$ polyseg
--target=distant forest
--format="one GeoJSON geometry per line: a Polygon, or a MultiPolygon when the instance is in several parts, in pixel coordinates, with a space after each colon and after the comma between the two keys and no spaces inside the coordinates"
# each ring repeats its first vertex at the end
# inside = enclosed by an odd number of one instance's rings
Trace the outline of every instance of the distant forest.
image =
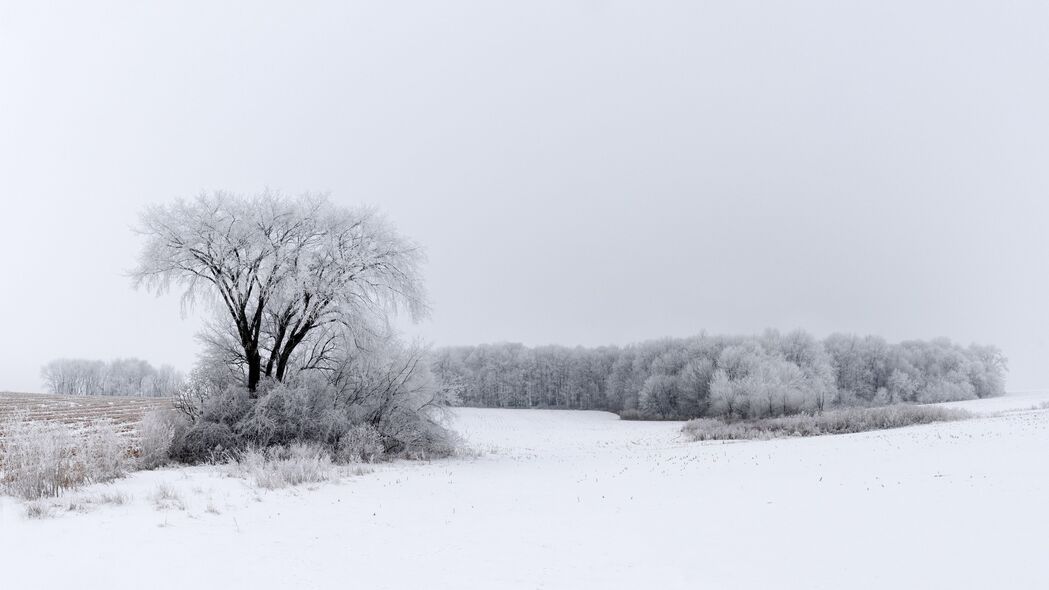
{"type": "Polygon", "coordinates": [[[49,393],[65,395],[95,395],[161,397],[172,397],[184,383],[184,376],[172,367],[167,365],[155,367],[145,360],[130,358],[106,362],[97,360],[77,359],[55,359],[42,368],[41,373],[45,388],[49,393]]]}
{"type": "Polygon", "coordinates": [[[688,338],[654,340],[622,347],[610,346],[596,348],[553,346],[532,347],[511,343],[438,348],[433,355],[433,370],[440,382],[456,391],[463,406],[502,408],[560,408],[609,410],[630,418],[683,419],[707,416],[751,418],[821,411],[826,408],[963,400],[1003,395],[1006,360],[997,347],[973,345],[964,347],[945,339],[890,344],[880,337],[836,334],[821,341],[801,330],[783,334],[770,330],[760,336],[739,337],[702,335],[688,338]]]}

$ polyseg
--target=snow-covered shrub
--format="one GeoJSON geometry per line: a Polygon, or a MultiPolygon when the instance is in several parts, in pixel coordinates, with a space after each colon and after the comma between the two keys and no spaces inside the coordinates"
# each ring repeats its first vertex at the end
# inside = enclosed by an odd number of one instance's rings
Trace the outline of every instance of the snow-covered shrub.
{"type": "Polygon", "coordinates": [[[927,405],[898,404],[890,406],[866,408],[847,408],[813,416],[802,415],[778,418],[770,421],[771,428],[776,431],[787,432],[804,430],[812,431],[816,434],[837,434],[888,429],[937,422],[960,420],[972,417],[970,413],[961,409],[927,405]]]}
{"type": "Polygon", "coordinates": [[[265,449],[250,449],[245,451],[230,464],[231,472],[235,475],[249,479],[259,487],[267,489],[273,489],[331,480],[334,475],[334,466],[331,455],[327,448],[314,444],[295,443],[289,446],[276,446],[265,449]]]}
{"type": "Polygon", "coordinates": [[[138,458],[138,467],[142,469],[153,469],[164,465],[170,461],[172,444],[177,431],[185,429],[184,419],[174,410],[159,409],[147,413],[140,422],[138,426],[139,453],[138,458]]]}
{"type": "Polygon", "coordinates": [[[399,416],[394,415],[386,423],[388,433],[398,444],[391,448],[391,452],[398,453],[409,459],[427,460],[454,456],[463,444],[459,436],[428,416],[406,412],[399,416]]]}
{"type": "Polygon", "coordinates": [[[336,390],[323,379],[308,375],[287,383],[268,383],[260,392],[257,400],[246,414],[235,424],[235,431],[249,444],[263,447],[309,441],[322,444],[330,444],[337,440],[341,431],[349,427],[349,423],[339,412],[336,390]]]}
{"type": "Polygon", "coordinates": [[[704,418],[691,420],[684,425],[683,433],[693,440],[765,439],[783,437],[853,433],[964,419],[972,416],[965,410],[935,406],[898,404],[893,406],[862,408],[847,408],[816,414],[802,414],[772,418],[733,420],[717,418],[704,418]]]}
{"type": "Polygon", "coordinates": [[[381,435],[377,429],[369,424],[361,424],[352,427],[340,438],[337,450],[336,457],[340,463],[347,463],[366,462],[371,463],[381,459],[385,450],[381,435]]]}
{"type": "Polygon", "coordinates": [[[181,432],[176,432],[171,448],[171,458],[177,461],[185,463],[202,463],[219,461],[234,453],[243,446],[240,440],[226,424],[202,421],[198,421],[181,432]]]}
{"type": "Polygon", "coordinates": [[[215,395],[225,391],[235,383],[227,367],[214,356],[205,355],[176,391],[172,399],[175,409],[189,419],[194,420],[200,418],[205,410],[205,402],[215,395]]]}
{"type": "Polygon", "coordinates": [[[371,424],[380,433],[387,455],[399,455],[411,458],[435,458],[454,454],[459,444],[457,437],[442,424],[451,393],[435,382],[427,360],[427,351],[419,346],[403,346],[393,337],[374,343],[369,353],[347,355],[336,374],[344,414],[350,424],[371,424]]]}
{"type": "MultiPolygon", "coordinates": [[[[247,389],[238,385],[230,385],[224,388],[218,389],[203,401],[200,419],[206,422],[218,423],[233,427],[250,413],[255,404],[255,400],[247,389]]],[[[259,391],[256,396],[260,397],[265,395],[265,391],[259,391]]]]}
{"type": "Polygon", "coordinates": [[[107,482],[123,476],[126,472],[128,467],[128,446],[125,440],[121,437],[112,421],[107,419],[103,419],[93,422],[81,437],[82,443],[77,450],[78,459],[84,466],[86,480],[94,483],[107,482]]]}
{"type": "MultiPolygon", "coordinates": [[[[195,371],[191,377],[192,391],[183,402],[183,412],[194,420],[184,431],[176,429],[171,447],[172,459],[185,462],[213,461],[222,453],[252,447],[285,447],[299,442],[322,446],[341,460],[376,460],[387,455],[429,459],[455,453],[459,440],[443,426],[443,410],[449,402],[449,391],[435,385],[426,357],[427,351],[420,346],[404,346],[392,335],[371,335],[365,344],[351,334],[335,334],[330,341],[340,343],[328,351],[326,371],[302,369],[285,376],[283,380],[262,379],[253,393],[240,385],[201,382],[205,375],[216,372],[195,371]]],[[[221,347],[208,353],[215,356],[209,363],[221,358],[221,347]]]]}

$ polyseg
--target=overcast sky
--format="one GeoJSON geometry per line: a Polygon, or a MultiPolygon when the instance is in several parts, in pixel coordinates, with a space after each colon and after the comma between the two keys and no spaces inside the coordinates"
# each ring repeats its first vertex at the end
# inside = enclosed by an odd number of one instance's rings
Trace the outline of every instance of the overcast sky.
{"type": "Polygon", "coordinates": [[[999,345],[1011,359],[1010,389],[1049,387],[1049,7],[1043,2],[944,1],[624,2],[623,1],[231,3],[0,3],[0,390],[40,390],[39,366],[55,357],[139,357],[189,370],[196,356],[198,319],[181,317],[177,300],[134,291],[124,273],[133,265],[140,240],[129,230],[143,206],[209,190],[329,191],[337,202],[377,204],[403,232],[426,245],[433,318],[409,330],[438,345],[505,341],[593,345],[708,332],[754,333],[768,327],[879,334],[891,340],[940,337],[999,345]]]}

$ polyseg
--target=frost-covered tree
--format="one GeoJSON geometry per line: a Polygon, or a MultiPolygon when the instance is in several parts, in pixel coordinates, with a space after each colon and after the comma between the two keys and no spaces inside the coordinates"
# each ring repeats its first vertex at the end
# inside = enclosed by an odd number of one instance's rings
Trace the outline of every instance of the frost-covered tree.
{"type": "Polygon", "coordinates": [[[678,416],[678,383],[675,378],[667,374],[654,374],[646,379],[639,394],[639,409],[646,415],[662,418],[678,416]]]}
{"type": "Polygon", "coordinates": [[[993,346],[987,346],[971,345],[967,351],[969,360],[968,368],[969,380],[973,384],[976,395],[981,398],[1001,395],[1004,391],[1004,378],[1007,368],[1007,360],[1001,351],[993,346]]]}
{"type": "MultiPolygon", "coordinates": [[[[188,421],[173,436],[171,447],[175,460],[195,462],[250,446],[288,445],[303,442],[324,445],[336,458],[375,457],[385,452],[420,457],[452,452],[454,439],[439,423],[439,411],[458,390],[434,382],[427,349],[403,345],[390,326],[390,315],[405,309],[414,320],[427,313],[420,272],[421,250],[371,209],[341,209],[323,197],[305,196],[294,199],[268,193],[249,198],[215,193],[146,211],[141,221],[146,244],[133,276],[137,284],[159,293],[176,286],[182,290],[184,306],[202,300],[212,305],[216,316],[200,336],[205,346],[200,362],[173,402],[188,421]]],[[[520,361],[510,355],[499,366],[517,373],[520,361]]]]}
{"type": "Polygon", "coordinates": [[[746,414],[749,408],[749,404],[741,386],[741,380],[733,380],[725,369],[718,368],[714,374],[710,386],[710,402],[713,415],[733,417],[746,414]]]}
{"type": "Polygon", "coordinates": [[[368,208],[349,209],[336,206],[325,197],[310,195],[292,198],[268,192],[250,198],[218,192],[147,209],[142,216],[140,230],[147,240],[132,275],[135,283],[159,294],[177,285],[182,291],[184,306],[201,299],[216,305],[217,318],[205,337],[213,351],[242,374],[243,382],[253,398],[263,376],[282,382],[293,368],[332,368],[338,359],[338,340],[367,330],[385,321],[388,314],[405,308],[414,319],[423,316],[427,310],[420,272],[422,253],[418,246],[398,233],[378,212],[368,208]]]}
{"type": "Polygon", "coordinates": [[[710,403],[710,387],[715,369],[715,360],[708,356],[697,356],[684,366],[678,376],[679,401],[678,416],[690,418],[704,416],[710,403]]]}

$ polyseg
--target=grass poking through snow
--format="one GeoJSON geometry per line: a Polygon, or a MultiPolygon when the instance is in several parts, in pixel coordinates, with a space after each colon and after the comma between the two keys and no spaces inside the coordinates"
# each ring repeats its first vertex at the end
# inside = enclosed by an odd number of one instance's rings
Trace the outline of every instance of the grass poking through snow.
{"type": "Polygon", "coordinates": [[[185,502],[180,494],[175,490],[169,486],[162,484],[158,485],[151,498],[156,508],[162,510],[174,509],[181,510],[185,510],[186,506],[185,502]]]}

